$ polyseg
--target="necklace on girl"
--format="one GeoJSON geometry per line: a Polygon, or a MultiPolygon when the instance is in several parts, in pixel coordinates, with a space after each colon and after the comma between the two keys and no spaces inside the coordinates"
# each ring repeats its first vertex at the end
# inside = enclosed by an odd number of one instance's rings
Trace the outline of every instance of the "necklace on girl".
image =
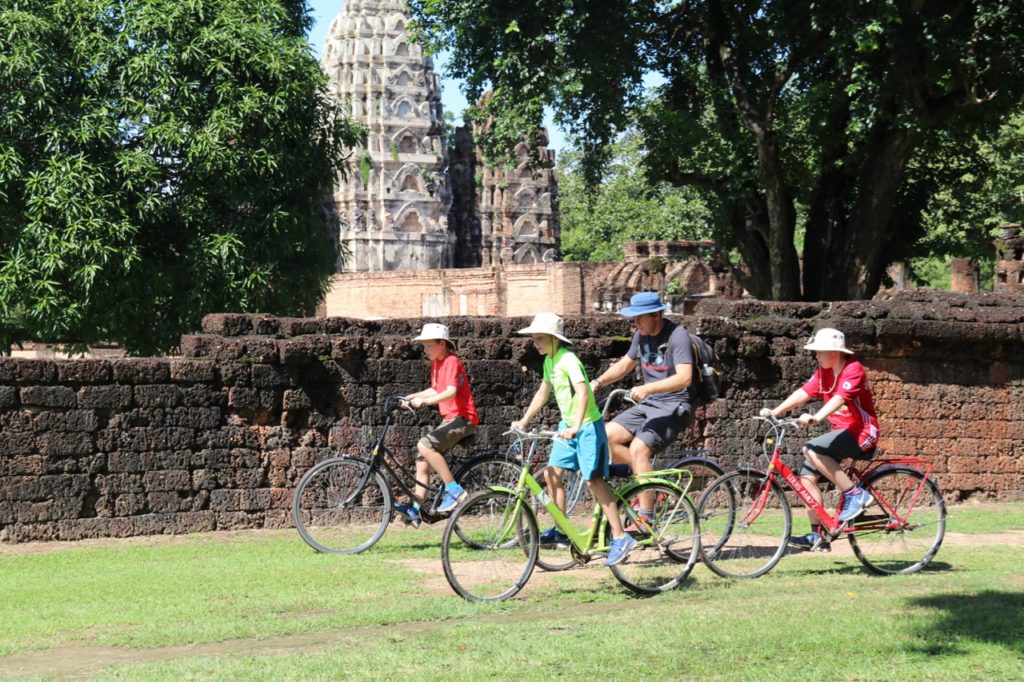
{"type": "MultiPolygon", "coordinates": [[[[824,394],[833,394],[836,387],[838,383],[838,379],[841,372],[845,367],[845,361],[839,367],[834,370],[834,379],[832,387],[830,389],[821,391],[824,394]]],[[[821,381],[819,376],[819,388],[821,388],[821,381]]]]}

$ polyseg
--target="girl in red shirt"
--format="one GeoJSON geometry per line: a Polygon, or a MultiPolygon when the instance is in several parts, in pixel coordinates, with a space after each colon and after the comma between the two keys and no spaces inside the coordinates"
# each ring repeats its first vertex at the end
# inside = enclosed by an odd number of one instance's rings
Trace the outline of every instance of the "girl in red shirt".
{"type": "MultiPolygon", "coordinates": [[[[857,517],[870,502],[870,494],[856,486],[840,466],[841,461],[848,458],[869,460],[874,456],[879,432],[873,399],[863,367],[846,347],[844,334],[836,329],[823,328],[805,348],[816,352],[819,367],[812,378],[774,409],[763,408],[761,416],[777,416],[812,399],[822,399],[824,404],[817,412],[801,414],[798,420],[802,425],[828,420],[834,430],[808,441],[803,448],[805,461],[799,470],[801,481],[819,503],[823,500],[818,486],[819,474],[824,476],[846,494],[839,520],[845,522],[857,517]]],[[[810,534],[792,538],[793,544],[817,551],[830,551],[829,543],[823,540],[813,512],[807,511],[813,527],[810,534]]]]}

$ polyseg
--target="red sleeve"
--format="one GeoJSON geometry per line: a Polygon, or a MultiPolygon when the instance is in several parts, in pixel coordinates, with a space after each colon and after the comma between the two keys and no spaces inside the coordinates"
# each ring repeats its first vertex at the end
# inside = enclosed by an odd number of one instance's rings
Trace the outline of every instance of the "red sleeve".
{"type": "Polygon", "coordinates": [[[863,388],[865,383],[865,373],[862,365],[858,361],[847,365],[843,370],[837,383],[835,394],[842,396],[845,400],[849,401],[855,397],[863,388]]]}
{"type": "Polygon", "coordinates": [[[814,374],[801,388],[812,398],[822,398],[821,385],[821,368],[819,367],[814,374]]]}
{"type": "Polygon", "coordinates": [[[437,385],[433,388],[439,392],[442,392],[450,386],[459,387],[459,378],[463,371],[462,365],[458,357],[449,354],[442,362],[436,376],[437,385]]]}

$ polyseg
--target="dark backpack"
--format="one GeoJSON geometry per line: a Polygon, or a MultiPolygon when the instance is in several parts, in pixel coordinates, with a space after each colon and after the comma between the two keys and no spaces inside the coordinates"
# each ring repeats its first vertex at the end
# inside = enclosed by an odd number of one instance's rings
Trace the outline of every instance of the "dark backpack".
{"type": "MultiPolygon", "coordinates": [[[[691,350],[694,360],[694,370],[692,375],[690,388],[695,407],[706,405],[721,397],[721,388],[720,373],[716,368],[716,359],[714,351],[705,341],[695,334],[688,332],[691,340],[691,350]]],[[[635,378],[638,383],[643,381],[643,373],[638,362],[635,372],[635,378]]],[[[674,359],[669,351],[665,360],[668,365],[674,366],[674,359]]],[[[644,347],[647,353],[651,352],[649,348],[644,347]]]]}
{"type": "Polygon", "coordinates": [[[715,368],[716,362],[715,353],[711,347],[697,335],[690,333],[692,354],[694,359],[694,370],[691,382],[691,390],[696,406],[706,405],[721,397],[720,372],[715,368]]]}

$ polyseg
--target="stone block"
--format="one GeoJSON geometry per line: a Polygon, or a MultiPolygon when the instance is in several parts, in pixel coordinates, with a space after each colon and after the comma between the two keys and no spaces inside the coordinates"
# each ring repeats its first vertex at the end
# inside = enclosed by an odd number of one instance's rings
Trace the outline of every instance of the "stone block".
{"type": "Polygon", "coordinates": [[[65,386],[27,386],[20,389],[20,398],[22,405],[33,406],[67,408],[77,407],[77,399],[75,391],[65,386]]]}
{"type": "Polygon", "coordinates": [[[166,384],[156,384],[152,385],[139,385],[134,387],[134,400],[136,404],[143,408],[166,407],[175,407],[181,404],[181,391],[178,386],[166,384]]]}
{"type": "Polygon", "coordinates": [[[64,360],[55,364],[58,381],[64,383],[91,384],[100,384],[110,381],[112,374],[110,363],[105,360],[97,359],[64,360]]]}
{"type": "Polygon", "coordinates": [[[92,437],[89,433],[71,432],[45,432],[37,435],[36,440],[37,449],[40,454],[55,457],[61,457],[91,455],[95,450],[92,437]]]}
{"type": "Polygon", "coordinates": [[[191,489],[191,476],[189,472],[185,470],[168,470],[166,471],[148,471],[143,474],[143,487],[147,492],[170,491],[187,491],[191,489]]]}
{"type": "Polygon", "coordinates": [[[0,386],[0,410],[10,409],[18,405],[18,389],[13,386],[0,386]]]}
{"type": "Polygon", "coordinates": [[[278,350],[281,363],[287,365],[299,365],[322,362],[331,357],[331,342],[328,337],[321,335],[310,335],[290,338],[278,341],[278,350]]]}
{"type": "Polygon", "coordinates": [[[128,386],[115,386],[83,386],[78,391],[77,399],[79,407],[93,409],[128,409],[132,403],[132,389],[128,386]]]}
{"type": "Polygon", "coordinates": [[[155,513],[173,513],[188,509],[190,505],[187,500],[183,500],[177,492],[165,491],[167,492],[151,492],[146,494],[146,503],[149,511],[155,513]]]}
{"type": "Polygon", "coordinates": [[[180,383],[213,383],[215,379],[215,366],[213,362],[206,360],[199,360],[183,358],[175,358],[170,360],[169,372],[171,380],[180,383]]]}
{"type": "Polygon", "coordinates": [[[125,358],[112,361],[113,379],[116,383],[125,384],[144,384],[169,382],[170,378],[170,362],[166,359],[144,358],[125,358]]]}
{"type": "Polygon", "coordinates": [[[209,314],[203,317],[201,328],[204,333],[221,336],[240,336],[253,332],[253,316],[244,314],[221,313],[217,314],[209,314]]]}
{"type": "Polygon", "coordinates": [[[293,337],[311,335],[320,335],[324,334],[324,326],[321,318],[279,318],[279,332],[282,336],[289,337],[293,337]]]}
{"type": "Polygon", "coordinates": [[[98,428],[98,419],[94,410],[85,410],[73,409],[65,411],[46,411],[38,413],[34,418],[33,430],[38,432],[55,431],[88,432],[95,432],[98,428]]]}
{"type": "Polygon", "coordinates": [[[14,363],[14,382],[21,385],[40,384],[49,384],[57,381],[57,372],[55,363],[49,360],[29,359],[16,359],[14,363]]]}

